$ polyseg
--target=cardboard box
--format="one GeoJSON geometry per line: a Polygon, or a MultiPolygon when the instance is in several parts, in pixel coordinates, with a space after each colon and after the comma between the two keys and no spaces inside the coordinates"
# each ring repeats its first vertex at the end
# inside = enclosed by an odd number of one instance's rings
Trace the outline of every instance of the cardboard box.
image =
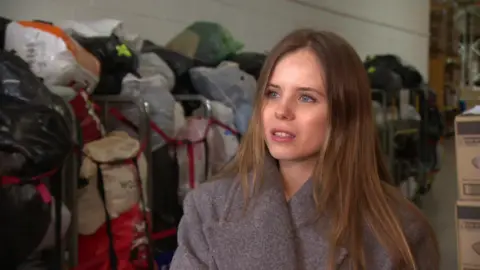
{"type": "Polygon", "coordinates": [[[474,88],[466,89],[462,89],[460,93],[460,97],[459,99],[465,102],[467,110],[472,108],[478,105],[480,105],[480,93],[479,89],[476,88],[478,87],[472,87],[474,88]]]}
{"type": "Polygon", "coordinates": [[[458,256],[458,269],[463,270],[480,270],[480,201],[457,201],[456,213],[456,217],[458,256]]]}
{"type": "Polygon", "coordinates": [[[480,108],[478,107],[478,114],[471,111],[466,111],[464,114],[460,115],[455,118],[455,128],[457,176],[459,191],[459,200],[480,200],[480,108]]]}

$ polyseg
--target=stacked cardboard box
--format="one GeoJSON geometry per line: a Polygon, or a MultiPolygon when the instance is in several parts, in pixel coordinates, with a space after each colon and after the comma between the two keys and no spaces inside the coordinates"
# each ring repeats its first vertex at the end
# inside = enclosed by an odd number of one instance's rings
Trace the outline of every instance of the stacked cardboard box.
{"type": "Polygon", "coordinates": [[[459,269],[466,270],[480,270],[480,107],[475,107],[471,110],[467,111],[463,114],[456,117],[455,121],[457,170],[459,197],[456,208],[458,255],[459,269]]]}

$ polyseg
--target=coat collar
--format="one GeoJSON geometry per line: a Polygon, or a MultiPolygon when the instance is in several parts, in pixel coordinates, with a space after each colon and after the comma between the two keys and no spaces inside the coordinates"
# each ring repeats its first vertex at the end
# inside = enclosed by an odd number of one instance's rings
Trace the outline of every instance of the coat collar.
{"type": "Polygon", "coordinates": [[[286,205],[291,215],[292,223],[296,228],[306,224],[315,222],[318,218],[313,193],[313,182],[311,179],[307,180],[299,190],[287,201],[285,197],[283,182],[281,173],[280,173],[277,162],[274,158],[267,154],[264,165],[263,178],[263,182],[259,189],[257,196],[261,197],[265,194],[272,194],[275,200],[284,205],[286,205]]]}
{"type": "Polygon", "coordinates": [[[319,219],[316,213],[315,203],[313,195],[313,180],[307,180],[303,186],[287,201],[284,194],[284,188],[281,174],[278,168],[276,160],[269,155],[265,159],[262,174],[262,178],[255,190],[250,190],[250,194],[251,198],[246,208],[245,205],[244,194],[239,183],[233,186],[229,196],[230,198],[225,206],[221,221],[233,221],[240,218],[250,211],[255,211],[255,207],[263,207],[266,205],[275,208],[281,208],[288,211],[291,216],[292,223],[295,227],[299,227],[307,223],[311,223],[319,219]],[[264,203],[267,198],[268,202],[264,203]]]}
{"type": "MultiPolygon", "coordinates": [[[[245,207],[242,190],[239,183],[233,186],[229,193],[227,202],[218,224],[210,224],[207,229],[208,238],[212,241],[211,245],[215,247],[214,256],[221,267],[235,261],[224,261],[220,258],[236,257],[241,252],[250,259],[259,258],[249,262],[248,269],[298,269],[298,263],[305,254],[298,254],[299,241],[305,241],[305,233],[308,239],[309,253],[313,255],[308,259],[312,265],[324,265],[324,255],[329,252],[328,238],[325,234],[326,219],[318,217],[313,196],[313,182],[309,179],[294,196],[287,202],[284,193],[282,179],[275,160],[269,157],[265,161],[262,183],[258,187],[246,209],[245,207]],[[230,252],[229,245],[235,246],[237,250],[230,252]],[[279,268],[270,268],[279,264],[279,268]],[[275,256],[273,257],[271,250],[274,250],[275,256]]],[[[340,249],[337,259],[338,265],[344,260],[348,252],[344,249],[340,249]]],[[[238,268],[231,266],[230,269],[247,269],[245,264],[238,268]]]]}

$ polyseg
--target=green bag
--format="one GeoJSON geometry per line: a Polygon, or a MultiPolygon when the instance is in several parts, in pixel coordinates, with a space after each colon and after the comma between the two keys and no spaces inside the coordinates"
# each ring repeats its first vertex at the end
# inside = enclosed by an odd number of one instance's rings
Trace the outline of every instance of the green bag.
{"type": "Polygon", "coordinates": [[[244,44],[236,40],[228,30],[219,24],[211,22],[195,22],[171,40],[165,47],[169,49],[181,53],[186,56],[199,60],[205,63],[214,64],[218,63],[224,60],[229,56],[238,52],[244,47],[244,44]]]}

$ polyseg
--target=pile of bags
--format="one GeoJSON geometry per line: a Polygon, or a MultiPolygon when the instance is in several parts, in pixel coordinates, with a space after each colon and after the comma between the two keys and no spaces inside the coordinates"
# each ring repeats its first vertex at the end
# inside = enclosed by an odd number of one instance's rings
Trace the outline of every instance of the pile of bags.
{"type": "MultiPolygon", "coordinates": [[[[370,80],[371,88],[377,90],[372,95],[372,102],[377,126],[383,129],[387,129],[387,121],[398,119],[406,120],[421,121],[420,130],[420,138],[414,138],[408,135],[395,137],[396,150],[395,155],[397,160],[407,160],[416,166],[419,161],[427,172],[440,170],[439,143],[444,131],[444,127],[441,114],[436,103],[436,96],[435,91],[426,85],[422,76],[414,67],[404,64],[398,56],[387,54],[381,55],[368,56],[364,62],[364,65],[370,80]],[[403,104],[398,108],[400,112],[396,117],[392,114],[391,107],[397,105],[392,103],[400,101],[400,91],[407,91],[412,96],[417,99],[409,104],[403,104]],[[424,151],[418,152],[418,145],[422,145],[424,151]]],[[[404,169],[403,172],[409,171],[404,169]]]]}
{"type": "Polygon", "coordinates": [[[59,174],[71,154],[82,160],[79,171],[73,173],[79,176],[78,195],[79,269],[139,269],[149,262],[151,250],[173,250],[176,245],[175,236],[157,241],[154,248],[148,236],[148,229],[154,235],[177,225],[182,215],[181,203],[186,193],[219,171],[236,154],[239,136],[246,131],[252,111],[257,79],[266,56],[260,53],[240,52],[243,45],[221,26],[210,22],[197,22],[188,27],[165,45],[159,45],[126,31],[120,21],[107,19],[87,22],[65,21],[54,24],[43,21],[16,21],[3,18],[0,22],[0,74],[3,83],[0,91],[0,176],[3,181],[0,190],[0,216],[5,229],[1,231],[0,259],[12,266],[7,269],[24,269],[23,263],[34,260],[45,262],[51,260],[38,252],[54,247],[55,234],[60,238],[65,236],[65,230],[53,230],[56,217],[62,217],[62,225],[68,229],[71,211],[60,201],[55,204],[55,192],[62,185],[72,185],[59,174]],[[94,101],[95,97],[106,95],[145,100],[148,104],[152,132],[150,150],[138,133],[141,116],[136,106],[127,104],[116,107],[118,121],[107,127],[100,120],[98,107],[94,101]],[[146,189],[149,169],[152,173],[153,197],[148,197],[146,189]],[[151,151],[152,163],[147,165],[144,155],[145,151],[151,151]]]}
{"type": "MultiPolygon", "coordinates": [[[[0,189],[0,215],[4,229],[0,233],[0,259],[12,269],[35,269],[21,266],[30,261],[48,261],[44,251],[52,248],[56,239],[63,237],[70,220],[70,211],[56,195],[63,185],[73,184],[59,174],[71,154],[82,160],[78,172],[70,172],[79,177],[78,196],[79,270],[117,269],[128,270],[138,269],[151,262],[151,251],[167,251],[176,249],[175,232],[165,239],[165,231],[176,227],[183,214],[181,204],[186,193],[218,172],[236,153],[241,135],[246,131],[252,112],[257,80],[266,57],[263,53],[241,52],[243,44],[237,40],[221,25],[209,22],[194,22],[163,46],[126,31],[121,21],[107,19],[94,21],[64,21],[53,24],[45,21],[16,21],[0,18],[0,75],[2,79],[0,90],[0,175],[2,182],[0,189]],[[97,96],[119,96],[129,100],[142,100],[148,103],[151,131],[150,148],[146,148],[146,138],[139,137],[138,130],[142,116],[135,104],[123,104],[111,111],[108,127],[101,121],[99,108],[95,102],[97,96]],[[152,178],[153,198],[146,189],[149,170],[152,178]],[[65,228],[54,230],[54,225],[59,219],[65,228]],[[151,155],[151,163],[147,164],[145,154],[151,155]]],[[[365,63],[373,87],[393,96],[402,88],[416,88],[423,80],[417,71],[403,64],[395,57],[387,55],[369,58],[365,63]]],[[[413,113],[411,117],[419,120],[424,116],[413,113]]]]}
{"type": "Polygon", "coordinates": [[[65,103],[57,96],[51,93],[47,87],[31,72],[27,63],[13,53],[1,51],[0,56],[0,79],[2,83],[0,87],[0,216],[2,227],[0,234],[0,260],[6,269],[50,269],[51,265],[45,261],[43,252],[54,247],[55,241],[64,235],[69,225],[70,213],[60,200],[55,199],[60,193],[60,187],[69,179],[62,179],[60,175],[63,163],[73,148],[71,121],[69,121],[69,110],[65,103]],[[54,232],[58,220],[62,220],[60,231],[54,232]]]}

